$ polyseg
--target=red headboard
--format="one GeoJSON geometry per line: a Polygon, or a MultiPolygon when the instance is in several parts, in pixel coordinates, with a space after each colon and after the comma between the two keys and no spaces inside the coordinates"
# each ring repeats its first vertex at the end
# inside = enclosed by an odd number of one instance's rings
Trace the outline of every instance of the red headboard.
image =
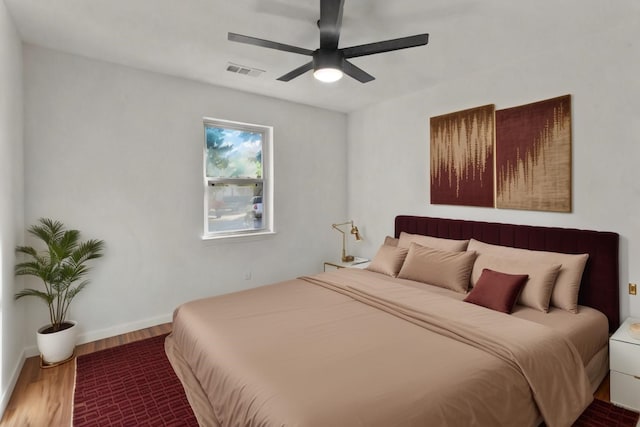
{"type": "Polygon", "coordinates": [[[618,263],[619,237],[617,233],[561,228],[520,225],[412,216],[397,216],[395,220],[395,236],[398,237],[401,232],[453,239],[468,239],[473,238],[487,243],[527,249],[580,254],[588,252],[589,256],[583,275],[579,296],[579,304],[595,308],[608,316],[610,332],[614,331],[620,326],[619,311],[619,267],[618,263]]]}

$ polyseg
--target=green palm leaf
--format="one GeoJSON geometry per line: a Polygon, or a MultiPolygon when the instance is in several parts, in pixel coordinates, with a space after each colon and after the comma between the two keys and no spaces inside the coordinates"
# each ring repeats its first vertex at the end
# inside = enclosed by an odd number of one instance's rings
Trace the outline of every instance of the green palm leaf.
{"type": "Polygon", "coordinates": [[[44,300],[47,304],[51,304],[54,300],[54,296],[52,294],[40,291],[33,289],[25,289],[15,294],[15,298],[16,300],[26,296],[32,296],[40,298],[44,300]]]}
{"type": "Polygon", "coordinates": [[[44,300],[49,306],[51,324],[55,328],[65,321],[66,314],[70,303],[77,294],[88,285],[89,281],[83,278],[87,275],[90,269],[85,263],[90,260],[101,257],[105,241],[93,239],[81,243],[79,230],[67,230],[62,222],[40,217],[39,223],[28,228],[28,232],[42,241],[47,248],[40,251],[30,246],[17,246],[15,252],[29,258],[15,265],[14,271],[17,276],[22,275],[33,276],[42,280],[44,287],[44,291],[29,288],[16,293],[15,299],[31,296],[44,300]]]}
{"type": "Polygon", "coordinates": [[[68,300],[70,301],[83,289],[89,284],[89,281],[85,280],[79,284],[74,288],[69,290],[67,297],[68,300]]]}

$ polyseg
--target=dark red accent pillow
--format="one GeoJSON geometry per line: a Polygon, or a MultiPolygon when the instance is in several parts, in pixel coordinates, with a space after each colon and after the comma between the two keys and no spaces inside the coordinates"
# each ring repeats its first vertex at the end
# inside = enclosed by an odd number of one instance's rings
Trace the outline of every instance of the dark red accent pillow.
{"type": "Polygon", "coordinates": [[[528,274],[519,275],[503,273],[484,268],[476,284],[464,300],[468,302],[498,311],[510,314],[521,291],[528,279],[528,274]]]}

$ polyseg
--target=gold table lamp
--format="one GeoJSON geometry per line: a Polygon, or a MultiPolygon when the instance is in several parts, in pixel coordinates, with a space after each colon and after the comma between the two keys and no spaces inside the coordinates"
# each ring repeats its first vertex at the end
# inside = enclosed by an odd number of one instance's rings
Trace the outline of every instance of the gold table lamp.
{"type": "Polygon", "coordinates": [[[350,262],[354,261],[354,256],[346,254],[346,232],[339,227],[349,224],[351,226],[350,230],[350,234],[354,235],[355,241],[361,241],[362,239],[357,227],[354,224],[352,220],[345,222],[336,224],[332,224],[332,228],[338,231],[342,234],[342,254],[341,258],[342,262],[350,262]]]}

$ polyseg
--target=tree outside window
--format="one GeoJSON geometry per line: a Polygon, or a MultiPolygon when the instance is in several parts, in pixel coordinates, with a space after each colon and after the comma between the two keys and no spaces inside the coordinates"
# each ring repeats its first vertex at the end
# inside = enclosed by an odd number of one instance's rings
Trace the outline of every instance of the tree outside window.
{"type": "Polygon", "coordinates": [[[211,119],[205,119],[204,171],[205,185],[205,237],[221,237],[270,232],[272,221],[272,210],[269,191],[271,184],[269,176],[265,176],[265,171],[269,171],[268,162],[271,142],[272,128],[263,126],[211,119]]]}

